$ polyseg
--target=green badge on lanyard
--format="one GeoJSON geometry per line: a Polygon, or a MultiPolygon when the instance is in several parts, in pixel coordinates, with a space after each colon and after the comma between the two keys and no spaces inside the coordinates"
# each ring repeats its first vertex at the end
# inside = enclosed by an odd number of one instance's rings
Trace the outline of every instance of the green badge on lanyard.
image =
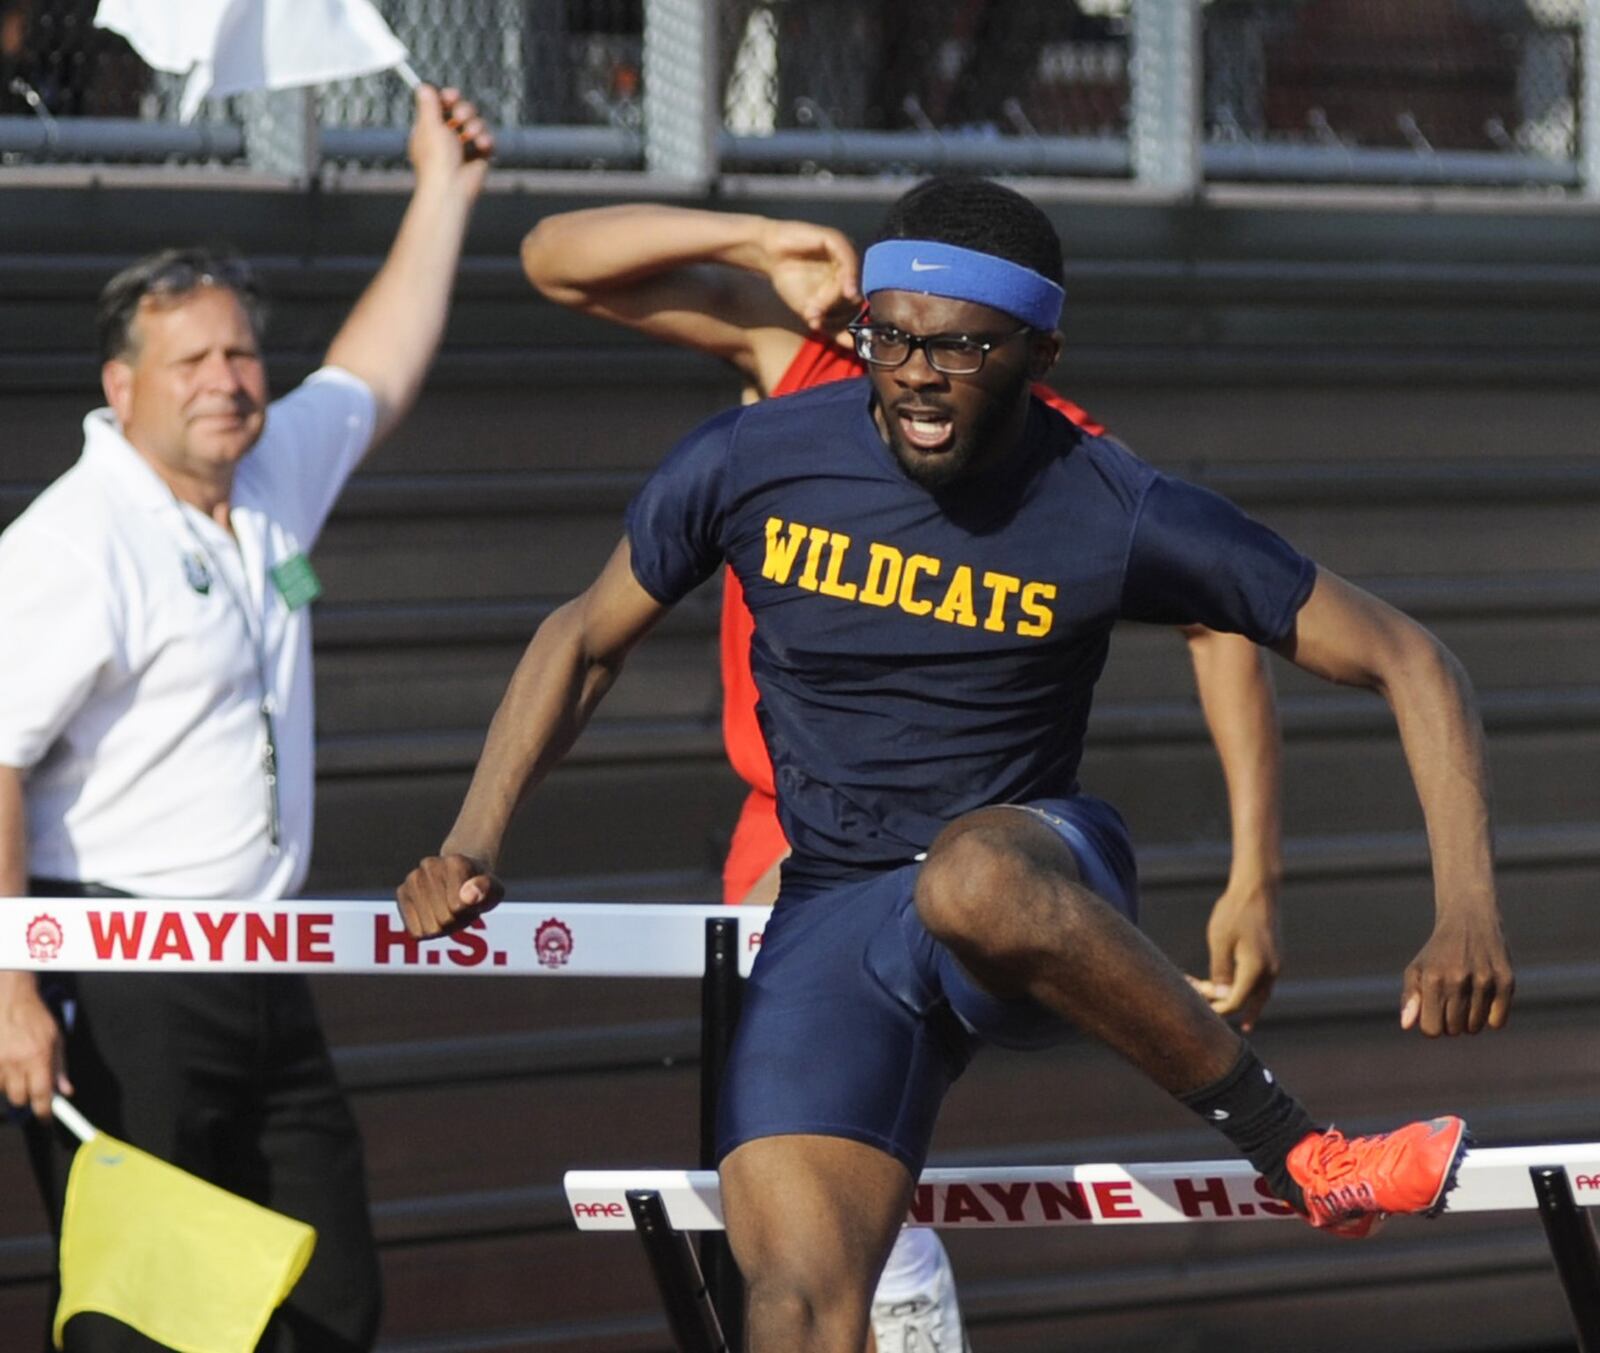
{"type": "Polygon", "coordinates": [[[297,553],[270,569],[270,575],[277,590],[290,610],[298,610],[322,596],[322,585],[307,557],[302,553],[297,553]]]}

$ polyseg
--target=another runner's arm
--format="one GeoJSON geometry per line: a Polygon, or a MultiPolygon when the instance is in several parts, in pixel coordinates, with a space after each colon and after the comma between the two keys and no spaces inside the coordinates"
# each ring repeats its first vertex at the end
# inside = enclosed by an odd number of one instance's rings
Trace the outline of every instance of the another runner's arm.
{"type": "Polygon", "coordinates": [[[1483,730],[1470,681],[1457,659],[1431,633],[1402,613],[1331,573],[1319,569],[1312,592],[1279,650],[1294,663],[1330,681],[1377,690],[1393,709],[1407,762],[1424,812],[1433,867],[1436,912],[1433,934],[1404,973],[1401,1027],[1419,1027],[1425,1035],[1469,1033],[1505,1024],[1515,984],[1501,925],[1493,870],[1488,777],[1483,730]]]}
{"type": "MultiPolygon", "coordinates": [[[[64,1071],[59,1029],[38,991],[35,975],[29,971],[0,971],[0,1103],[29,1108],[40,1118],[49,1118],[52,1092],[73,1093],[64,1071]]],[[[19,897],[26,895],[28,871],[23,770],[0,765],[0,896],[19,897]]]]}
{"type": "Polygon", "coordinates": [[[628,653],[669,607],[650,596],[633,576],[630,545],[624,539],[590,588],[552,613],[539,628],[520,661],[494,718],[462,808],[438,855],[423,860],[396,893],[409,933],[425,938],[449,932],[498,902],[504,892],[495,875],[502,842],[512,816],[523,795],[540,783],[571,746],[614,681],[628,653]]]}
{"type": "Polygon", "coordinates": [[[1278,896],[1281,879],[1280,740],[1274,691],[1262,648],[1244,637],[1193,625],[1184,627],[1203,711],[1222,765],[1229,803],[1232,846],[1230,871],[1226,889],[1213,907],[1207,930],[1210,969],[1207,981],[1194,983],[1220,1015],[1241,1014],[1241,1027],[1250,1032],[1269,998],[1280,969],[1278,896]]]}
{"type": "Polygon", "coordinates": [[[790,363],[806,331],[831,332],[841,329],[861,303],[855,248],[840,231],[812,223],[654,204],[620,204],[545,217],[525,238],[520,251],[524,270],[533,287],[551,301],[717,357],[731,364],[766,395],[790,363]]]}
{"type": "Polygon", "coordinates": [[[378,404],[372,445],[382,440],[404,416],[415,400],[441,339],[468,221],[485,176],[494,141],[471,104],[452,91],[423,86],[416,91],[416,111],[407,149],[416,173],[416,185],[387,258],[330,345],[326,361],[353,373],[371,390],[378,404]]]}
{"type": "Polygon", "coordinates": [[[1509,957],[1501,931],[1492,867],[1487,781],[1482,730],[1469,681],[1451,653],[1417,623],[1324,570],[1224,499],[1203,489],[1158,475],[1144,493],[1125,572],[1122,614],[1131,619],[1208,625],[1253,638],[1328,680],[1373,689],[1386,697],[1398,720],[1402,743],[1426,819],[1434,867],[1436,914],[1433,935],[1404,973],[1400,1024],[1429,1034],[1471,1032],[1505,1023],[1513,987],[1509,957]]]}

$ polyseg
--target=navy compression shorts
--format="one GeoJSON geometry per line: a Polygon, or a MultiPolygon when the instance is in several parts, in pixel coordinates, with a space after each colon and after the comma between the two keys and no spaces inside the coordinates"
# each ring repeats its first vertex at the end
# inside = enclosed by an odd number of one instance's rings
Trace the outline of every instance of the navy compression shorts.
{"type": "MultiPolygon", "coordinates": [[[[941,1100],[980,1046],[1035,1048],[1061,1041],[1071,1027],[1029,998],[1003,1000],[981,990],[923,925],[912,901],[918,865],[913,864],[836,886],[779,897],[746,990],[718,1110],[718,1160],[745,1142],[774,1135],[817,1134],[855,1139],[892,1154],[915,1176],[923,1167],[941,1100]]],[[[1051,825],[1072,849],[1083,883],[1132,922],[1138,920],[1132,843],[1120,815],[1100,799],[1078,796],[1019,806],[1051,825]]]]}

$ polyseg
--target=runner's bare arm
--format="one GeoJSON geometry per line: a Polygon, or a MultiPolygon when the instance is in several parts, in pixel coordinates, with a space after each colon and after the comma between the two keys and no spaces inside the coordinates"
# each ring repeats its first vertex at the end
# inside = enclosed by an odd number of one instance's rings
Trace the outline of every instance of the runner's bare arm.
{"type": "Polygon", "coordinates": [[[452,931],[500,900],[502,889],[494,876],[505,831],[522,796],[540,783],[571,746],[614,681],[629,651],[669,608],[652,598],[633,577],[630,546],[622,541],[590,588],[552,613],[539,627],[516,669],[494,719],[459,816],[437,855],[423,860],[396,893],[409,933],[427,938],[452,931]]]}
{"type": "Polygon", "coordinates": [[[853,246],[840,231],[812,223],[654,204],[620,204],[545,217],[524,239],[520,256],[528,279],[548,300],[726,360],[766,395],[781,376],[808,330],[830,334],[842,329],[860,305],[858,262],[853,246]]]}
{"type": "MultiPolygon", "coordinates": [[[[33,972],[0,972],[0,1109],[8,1102],[15,1107],[29,1107],[39,1118],[49,1118],[51,1097],[54,1088],[71,1095],[72,1087],[65,1077],[59,1029],[39,993],[33,972]]],[[[23,771],[17,768],[0,765],[0,896],[23,897],[27,891],[27,846],[23,771]]]]}
{"type": "Polygon", "coordinates": [[[1184,627],[1204,715],[1223,769],[1229,804],[1232,848],[1228,882],[1211,913],[1207,933],[1210,963],[1209,980],[1193,982],[1220,1015],[1240,1014],[1243,1030],[1252,1030],[1272,992],[1280,967],[1278,897],[1281,878],[1280,740],[1274,692],[1263,650],[1248,639],[1198,626],[1184,627]]]}
{"type": "Polygon", "coordinates": [[[1281,652],[1296,664],[1330,681],[1373,689],[1384,696],[1395,715],[1405,756],[1424,812],[1433,867],[1436,921],[1431,937],[1405,971],[1400,1024],[1432,1036],[1501,1027],[1507,1019],[1514,986],[1509,954],[1502,932],[1493,870],[1488,777],[1483,731],[1470,681],[1456,658],[1418,623],[1335,575],[1319,569],[1316,584],[1281,652]]]}

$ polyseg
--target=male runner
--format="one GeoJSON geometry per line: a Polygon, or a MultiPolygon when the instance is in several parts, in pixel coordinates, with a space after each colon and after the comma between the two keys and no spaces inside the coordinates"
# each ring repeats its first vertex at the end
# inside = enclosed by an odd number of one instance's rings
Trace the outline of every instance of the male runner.
{"type": "Polygon", "coordinates": [[[904,1216],[943,1094],[983,1042],[1036,1047],[1072,1024],[1104,1041],[1219,1130],[1311,1224],[1360,1236],[1386,1214],[1437,1211],[1465,1148],[1465,1124],[1451,1116],[1356,1140],[1319,1127],[1135,926],[1131,848],[1119,816],[1076,784],[1089,703],[1116,619],[1203,625],[1246,635],[1327,679],[1381,691],[1393,709],[1430,833],[1436,893],[1436,928],[1405,974],[1399,1022],[1433,1037],[1503,1025],[1513,989],[1492,874],[1482,729],[1460,664],[1422,627],[1316,565],[1218,497],[1160,474],[1109,439],[1090,436],[1042,408],[1029,390],[1059,355],[1060,249],[1047,217],[1011,191],[975,180],[913,190],[896,205],[863,266],[872,319],[854,335],[871,376],[717,416],[682,441],[629,508],[626,536],[594,584],[542,624],[512,679],[458,818],[440,851],[415,868],[397,893],[410,932],[438,936],[500,900],[495,863],[515,805],[570,746],[635,645],[675,601],[730,562],[757,624],[751,654],[785,835],[794,848],[749,986],[722,1105],[718,1149],[728,1235],[750,1291],[749,1346],[758,1353],[855,1353],[865,1339],[872,1285],[904,1216]]]}
{"type": "MultiPolygon", "coordinates": [[[[861,376],[865,370],[846,325],[860,313],[859,260],[850,240],[836,229],[807,222],[638,202],[545,216],[523,241],[522,263],[532,286],[557,303],[720,358],[745,379],[747,402],[861,376]]],[[[1276,897],[1281,868],[1278,810],[1278,738],[1272,689],[1260,648],[1247,640],[1193,625],[1185,631],[1204,710],[1221,758],[1230,801],[1234,846],[1228,886],[1213,911],[1210,979],[1202,985],[1221,1014],[1240,1012],[1247,1032],[1265,1005],[1278,971],[1276,897]]],[[[721,640],[724,745],[731,765],[749,787],[722,869],[725,902],[772,903],[788,846],[779,824],[772,766],[759,728],[749,654],[754,625],[735,574],[724,571],[721,640]]],[[[955,1353],[966,1347],[951,1264],[936,1231],[911,1227],[902,1232],[884,1268],[873,1303],[872,1322],[878,1353],[923,1347],[955,1353]]],[[[1041,384],[1034,393],[1093,436],[1105,430],[1082,409],[1041,384]]]]}
{"type": "MultiPolygon", "coordinates": [[[[862,310],[857,252],[837,229],[803,221],[638,202],[545,216],[523,241],[522,262],[528,279],[548,300],[717,357],[732,366],[746,382],[747,399],[791,393],[865,373],[846,325],[862,310]]],[[[1195,626],[1184,629],[1204,710],[1223,765],[1232,809],[1233,867],[1217,916],[1258,911],[1266,920],[1253,931],[1273,930],[1279,860],[1277,731],[1272,691],[1259,648],[1239,638],[1195,626]]],[[[724,900],[769,904],[777,895],[778,865],[789,849],[778,823],[771,765],[755,716],[757,696],[748,661],[753,622],[734,573],[724,573],[721,649],[724,742],[731,765],[750,788],[724,865],[724,900]]],[[[1277,970],[1276,943],[1265,940],[1271,972],[1260,969],[1254,946],[1240,951],[1236,982],[1232,945],[1216,944],[1211,979],[1231,992],[1218,1001],[1219,1014],[1243,1011],[1247,1031],[1264,1003],[1277,970]]],[[[1095,436],[1105,430],[1082,408],[1042,385],[1034,393],[1095,436]]]]}

